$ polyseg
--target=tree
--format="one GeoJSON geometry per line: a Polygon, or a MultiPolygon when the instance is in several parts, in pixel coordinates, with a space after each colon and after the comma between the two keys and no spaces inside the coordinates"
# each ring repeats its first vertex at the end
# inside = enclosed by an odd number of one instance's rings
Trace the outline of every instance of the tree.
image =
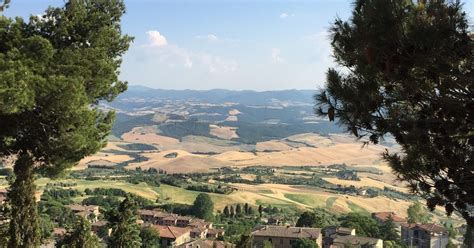
{"type": "Polygon", "coordinates": [[[383,247],[388,248],[402,248],[405,246],[398,244],[396,241],[390,240],[386,241],[384,241],[383,246],[383,247]]]}
{"type": "Polygon", "coordinates": [[[137,218],[137,208],[136,204],[131,196],[128,194],[119,206],[117,210],[112,210],[108,215],[108,219],[110,223],[112,229],[111,236],[108,242],[109,247],[141,247],[140,228],[136,222],[137,218]]]}
{"type": "Polygon", "coordinates": [[[431,221],[431,215],[428,211],[421,203],[417,202],[416,202],[409,206],[407,210],[408,220],[409,223],[423,223],[423,224],[427,223],[431,221]]]}
{"type": "Polygon", "coordinates": [[[142,243],[141,248],[159,248],[160,246],[160,239],[159,232],[155,229],[151,227],[146,227],[140,230],[140,237],[142,241],[142,243]]]}
{"type": "Polygon", "coordinates": [[[227,204],[224,208],[223,213],[225,217],[229,218],[230,216],[229,206],[228,208],[227,204]]]}
{"type": "Polygon", "coordinates": [[[78,218],[72,229],[68,230],[64,237],[56,243],[56,247],[61,248],[97,248],[101,247],[99,239],[92,232],[90,223],[82,217],[78,217],[78,218]]]}
{"type": "Polygon", "coordinates": [[[357,234],[361,236],[372,237],[379,237],[379,229],[378,224],[375,220],[368,216],[357,213],[349,213],[341,217],[340,222],[341,220],[341,226],[349,228],[353,228],[357,230],[357,234]]]}
{"type": "Polygon", "coordinates": [[[394,223],[394,221],[391,215],[389,215],[388,219],[380,225],[379,230],[380,228],[380,237],[382,240],[389,241],[395,241],[399,240],[399,236],[397,232],[396,227],[394,223]]]}
{"type": "Polygon", "coordinates": [[[306,212],[302,213],[297,221],[296,226],[299,227],[313,227],[322,228],[328,226],[335,225],[337,224],[337,220],[336,216],[330,213],[323,209],[317,209],[313,212],[306,212]]]}
{"type": "Polygon", "coordinates": [[[40,238],[39,217],[36,209],[34,175],[39,172],[44,176],[55,177],[61,175],[64,170],[71,167],[84,157],[94,153],[104,146],[114,119],[114,112],[103,112],[98,109],[98,101],[103,100],[111,100],[126,89],[126,83],[118,80],[120,57],[128,48],[131,38],[121,34],[120,19],[125,10],[124,1],[90,0],[70,0],[62,8],[49,8],[41,17],[31,16],[28,22],[19,17],[12,19],[0,15],[0,106],[0,157],[10,157],[14,159],[14,172],[17,178],[10,186],[8,197],[12,207],[12,218],[10,222],[9,247],[38,247],[40,238]]]}
{"type": "Polygon", "coordinates": [[[249,215],[249,205],[250,204],[246,203],[244,205],[244,213],[247,215],[249,215]]]}
{"type": "Polygon", "coordinates": [[[236,247],[237,248],[251,248],[252,246],[252,240],[250,235],[241,235],[241,237],[239,241],[237,242],[236,247]]]}
{"type": "Polygon", "coordinates": [[[265,241],[257,247],[262,248],[273,248],[273,246],[271,242],[267,240],[265,240],[265,241]]]}
{"type": "Polygon", "coordinates": [[[474,247],[474,231],[473,227],[469,226],[467,226],[466,232],[464,236],[464,240],[463,244],[466,248],[473,247],[474,247]]]}
{"type": "Polygon", "coordinates": [[[292,246],[292,248],[319,248],[318,243],[317,245],[315,241],[308,239],[298,239],[292,246]]]}
{"type": "Polygon", "coordinates": [[[474,138],[474,126],[472,93],[474,73],[472,69],[474,61],[474,43],[468,35],[468,22],[460,1],[432,0],[424,1],[356,0],[350,21],[344,21],[337,19],[331,29],[332,46],[334,58],[339,65],[345,68],[344,72],[333,69],[328,69],[326,84],[323,90],[315,96],[317,113],[322,116],[328,116],[330,121],[337,121],[356,137],[375,144],[385,137],[392,136],[401,147],[401,153],[386,152],[383,156],[398,177],[408,183],[412,191],[426,198],[428,207],[432,210],[437,206],[444,206],[448,215],[455,210],[459,211],[472,227],[474,219],[468,208],[474,205],[474,189],[471,185],[474,178],[474,174],[472,170],[474,138]]]}
{"type": "Polygon", "coordinates": [[[214,204],[209,195],[204,193],[200,193],[195,200],[193,206],[193,213],[196,217],[204,219],[209,221],[213,219],[214,204]]]}
{"type": "Polygon", "coordinates": [[[239,204],[237,204],[236,207],[236,214],[237,216],[241,216],[242,214],[242,206],[239,204]]]}
{"type": "Polygon", "coordinates": [[[262,217],[263,213],[263,206],[261,205],[259,205],[258,210],[260,217],[262,217]]]}

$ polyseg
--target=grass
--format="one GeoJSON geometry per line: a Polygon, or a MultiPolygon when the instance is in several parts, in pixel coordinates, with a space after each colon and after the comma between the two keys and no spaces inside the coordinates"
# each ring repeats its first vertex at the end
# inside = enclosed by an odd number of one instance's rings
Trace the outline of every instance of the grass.
{"type": "Polygon", "coordinates": [[[356,204],[350,201],[347,201],[347,204],[349,208],[350,208],[352,212],[356,212],[361,214],[370,215],[370,213],[364,208],[363,208],[356,204]]]}
{"type": "Polygon", "coordinates": [[[329,197],[326,201],[326,207],[327,209],[331,209],[333,206],[335,202],[338,198],[339,197],[329,197]]]}
{"type": "Polygon", "coordinates": [[[296,202],[309,206],[314,207],[323,207],[325,203],[325,201],[320,197],[316,197],[311,195],[299,194],[295,194],[285,193],[284,196],[289,199],[296,202]]]}

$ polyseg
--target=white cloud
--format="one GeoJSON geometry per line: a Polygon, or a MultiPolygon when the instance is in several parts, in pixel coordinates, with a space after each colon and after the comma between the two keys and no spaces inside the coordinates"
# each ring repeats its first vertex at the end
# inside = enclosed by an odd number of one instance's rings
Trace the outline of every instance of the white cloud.
{"type": "Polygon", "coordinates": [[[281,13],[279,17],[283,19],[285,19],[289,17],[289,14],[285,13],[281,13]]]}
{"type": "Polygon", "coordinates": [[[273,48],[271,52],[271,57],[273,62],[275,63],[282,64],[280,63],[285,63],[286,61],[285,59],[281,57],[281,53],[280,49],[274,48],[273,48]]]}
{"type": "Polygon", "coordinates": [[[154,30],[149,30],[151,31],[147,31],[146,33],[148,37],[149,44],[148,45],[152,47],[160,47],[168,45],[168,43],[166,37],[161,34],[158,31],[154,30]]]}
{"type": "MultiPolygon", "coordinates": [[[[149,40],[147,44],[142,46],[144,54],[148,61],[162,64],[171,68],[181,65],[181,68],[197,70],[212,74],[223,74],[237,70],[238,64],[235,60],[226,59],[206,53],[199,53],[191,51],[174,44],[169,44],[164,36],[157,31],[148,31],[147,33],[149,40]]],[[[198,37],[211,41],[218,41],[219,39],[216,35],[212,34],[198,37]]]]}
{"type": "Polygon", "coordinates": [[[205,40],[209,42],[216,42],[220,40],[218,36],[214,34],[208,34],[206,35],[200,35],[196,36],[196,38],[201,40],[205,40]]]}

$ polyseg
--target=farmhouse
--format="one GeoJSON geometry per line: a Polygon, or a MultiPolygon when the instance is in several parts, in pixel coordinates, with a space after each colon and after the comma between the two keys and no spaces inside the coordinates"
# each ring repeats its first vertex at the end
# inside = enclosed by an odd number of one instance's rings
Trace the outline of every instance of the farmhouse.
{"type": "Polygon", "coordinates": [[[407,245],[416,246],[420,248],[425,248],[446,247],[448,243],[449,239],[449,235],[447,229],[441,226],[434,224],[408,224],[402,224],[401,229],[401,234],[403,242],[407,245]]]}
{"type": "Polygon", "coordinates": [[[70,204],[72,205],[68,205],[68,206],[75,215],[80,216],[92,222],[96,222],[100,213],[99,208],[99,206],[93,205],[86,205],[70,204]]]}
{"type": "Polygon", "coordinates": [[[299,239],[309,239],[315,241],[319,247],[322,247],[322,238],[321,229],[317,228],[307,228],[284,226],[264,226],[256,228],[256,230],[251,233],[252,237],[252,241],[253,245],[257,245],[261,244],[265,241],[271,242],[274,248],[291,248],[294,243],[299,239]]]}
{"type": "Polygon", "coordinates": [[[164,247],[171,247],[178,246],[187,242],[191,241],[191,232],[190,228],[186,228],[171,226],[152,225],[152,227],[156,229],[159,233],[159,234],[161,241],[161,246],[164,247]]]}

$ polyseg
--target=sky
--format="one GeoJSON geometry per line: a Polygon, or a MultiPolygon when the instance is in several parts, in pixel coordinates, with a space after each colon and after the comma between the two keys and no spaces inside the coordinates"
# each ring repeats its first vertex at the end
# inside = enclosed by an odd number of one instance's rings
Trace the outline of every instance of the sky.
{"type": "MultiPolygon", "coordinates": [[[[336,17],[349,19],[353,1],[345,0],[183,0],[125,0],[127,12],[122,19],[123,32],[136,38],[123,58],[120,79],[128,81],[132,85],[140,85],[164,89],[224,89],[247,90],[316,89],[324,85],[325,73],[329,67],[334,66],[327,30],[336,17]]],[[[42,14],[48,6],[63,6],[64,0],[13,0],[10,8],[4,13],[8,16],[25,16],[42,14]]],[[[465,0],[465,10],[474,18],[474,0],[465,0]]]]}

